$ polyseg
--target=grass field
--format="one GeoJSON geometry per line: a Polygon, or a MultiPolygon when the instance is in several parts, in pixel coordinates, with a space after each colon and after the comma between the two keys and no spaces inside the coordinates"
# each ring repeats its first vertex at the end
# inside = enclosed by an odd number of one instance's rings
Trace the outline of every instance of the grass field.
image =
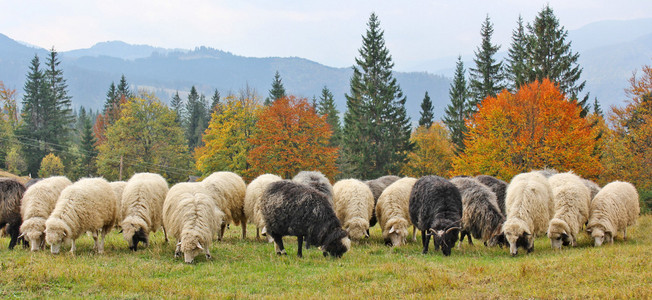
{"type": "Polygon", "coordinates": [[[637,226],[630,228],[628,241],[617,239],[614,245],[593,248],[587,235],[582,234],[577,248],[553,251],[546,237],[537,239],[534,253],[510,257],[507,249],[485,248],[479,240],[474,247],[467,244],[455,249],[449,258],[437,251],[422,256],[420,240],[395,250],[383,245],[378,227],[373,228],[371,240],[356,244],[342,259],[324,258],[318,249],[304,250],[304,259],[296,258],[296,242],[294,238],[285,238],[288,256],[280,257],[273,254],[273,245],[255,241],[251,229],[247,241],[238,239],[239,227],[228,229],[224,242],[214,243],[211,249],[213,260],[207,262],[202,255],[190,266],[173,257],[174,243],[164,244],[162,232],[155,234],[150,248],[131,253],[119,233],[113,232],[109,235],[103,256],[92,252],[92,238],[84,236],[78,240],[76,255],[66,253],[56,256],[46,252],[32,253],[17,246],[13,251],[6,250],[9,238],[0,238],[0,298],[82,297],[111,298],[318,298],[486,298],[652,298],[652,215],[641,216],[637,226]]]}

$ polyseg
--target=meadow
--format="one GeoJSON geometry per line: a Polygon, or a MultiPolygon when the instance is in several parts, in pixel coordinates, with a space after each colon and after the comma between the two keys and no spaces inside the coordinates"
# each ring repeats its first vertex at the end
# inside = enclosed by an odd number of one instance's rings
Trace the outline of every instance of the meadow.
{"type": "Polygon", "coordinates": [[[108,235],[104,255],[92,252],[93,239],[86,235],[77,240],[77,251],[74,255],[68,252],[54,256],[49,251],[32,253],[19,247],[12,251],[7,250],[9,238],[0,238],[0,297],[5,298],[205,298],[488,298],[652,298],[652,215],[640,216],[637,226],[629,228],[627,241],[618,238],[614,244],[595,248],[586,234],[580,234],[578,247],[554,252],[546,236],[536,239],[534,253],[510,257],[507,248],[485,248],[479,240],[472,246],[465,242],[448,257],[444,257],[440,251],[422,255],[420,239],[398,249],[384,246],[378,226],[371,229],[371,239],[358,243],[340,259],[324,258],[319,250],[314,248],[304,251],[304,259],[296,256],[296,238],[284,238],[288,256],[277,256],[273,251],[274,245],[255,240],[255,227],[250,225],[247,240],[240,240],[240,227],[230,227],[222,242],[216,242],[211,246],[212,260],[208,261],[199,255],[194,264],[188,265],[173,257],[174,242],[165,245],[162,232],[154,234],[149,248],[134,253],[128,250],[122,235],[115,231],[108,235]]]}

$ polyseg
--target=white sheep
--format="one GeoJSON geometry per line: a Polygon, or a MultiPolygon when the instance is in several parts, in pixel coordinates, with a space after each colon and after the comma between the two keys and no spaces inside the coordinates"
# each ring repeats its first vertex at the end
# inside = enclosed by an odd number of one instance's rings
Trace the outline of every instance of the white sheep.
{"type": "MultiPolygon", "coordinates": [[[[257,226],[256,239],[260,239],[259,230],[265,230],[265,224],[262,212],[261,200],[265,190],[271,183],[282,180],[280,176],[269,174],[263,174],[256,178],[247,185],[244,202],[244,209],[247,220],[251,223],[257,226]]],[[[268,234],[267,238],[270,243],[274,241],[268,234]]]]}
{"type": "Polygon", "coordinates": [[[37,251],[45,248],[45,222],[54,209],[57,201],[63,189],[72,184],[70,180],[63,176],[54,176],[38,181],[27,189],[21,201],[21,213],[23,222],[20,228],[20,232],[31,245],[31,251],[37,251]]]}
{"type": "MultiPolygon", "coordinates": [[[[382,231],[382,237],[387,245],[399,246],[405,244],[409,227],[412,223],[409,212],[409,201],[412,188],[418,179],[415,178],[405,177],[393,183],[384,190],[378,200],[376,207],[376,215],[382,231]]],[[[416,240],[416,226],[413,232],[413,240],[416,240]]]]}
{"type": "MultiPolygon", "coordinates": [[[[208,191],[212,198],[220,209],[225,215],[225,223],[221,226],[231,223],[242,226],[242,239],[246,238],[246,225],[247,221],[244,209],[244,200],[246,192],[246,184],[240,176],[231,172],[215,172],[206,178],[201,182],[208,191]]],[[[219,240],[221,240],[225,229],[220,230],[219,240]]]]}
{"type": "Polygon", "coordinates": [[[551,218],[554,214],[554,204],[552,198],[552,191],[546,177],[539,172],[533,171],[533,172],[520,174],[514,177],[510,183],[507,190],[505,203],[507,212],[506,220],[503,226],[503,232],[507,241],[510,246],[510,254],[516,255],[519,247],[527,249],[528,253],[534,251],[534,238],[545,233],[548,228],[548,224],[551,218]]]}
{"type": "Polygon", "coordinates": [[[623,239],[627,238],[627,227],[636,224],[637,219],[640,212],[638,193],[632,183],[616,181],[604,186],[591,202],[590,215],[587,227],[587,232],[591,234],[596,246],[600,246],[605,242],[613,243],[613,238],[617,235],[618,231],[623,231],[623,239]]]}
{"type": "Polygon", "coordinates": [[[62,191],[54,209],[46,222],[46,241],[51,247],[51,252],[55,254],[59,253],[62,243],[72,242],[71,250],[73,254],[75,250],[74,241],[85,232],[90,231],[95,241],[95,249],[99,253],[103,253],[105,235],[109,232],[115,223],[117,214],[116,207],[116,196],[108,182],[102,178],[84,178],[67,187],[62,191]]]}
{"type": "Polygon", "coordinates": [[[125,181],[116,181],[112,182],[109,182],[110,185],[114,192],[116,196],[117,204],[117,218],[116,216],[117,223],[113,226],[117,227],[120,227],[120,223],[123,219],[122,212],[122,197],[124,189],[126,186],[127,182],[125,181]]]}
{"type": "MultiPolygon", "coordinates": [[[[122,194],[121,215],[122,219],[120,223],[123,233],[123,237],[128,243],[130,249],[136,251],[139,242],[143,242],[146,247],[148,245],[150,232],[155,232],[162,226],[162,209],[168,189],[168,185],[165,179],[161,175],[152,173],[137,173],[132,176],[127,183],[122,194]]],[[[163,229],[166,243],[168,240],[164,227],[163,229]]]]}
{"type": "Polygon", "coordinates": [[[587,221],[589,216],[590,196],[590,191],[584,183],[584,179],[570,172],[553,175],[547,179],[552,190],[555,210],[554,217],[550,220],[547,234],[554,249],[561,249],[562,244],[576,246],[577,235],[587,221]]]}
{"type": "Polygon", "coordinates": [[[201,183],[195,183],[183,182],[175,185],[168,191],[163,207],[163,223],[169,234],[173,236],[177,242],[175,250],[175,257],[179,257],[183,253],[185,263],[192,263],[195,257],[201,253],[205,254],[207,259],[211,259],[210,248],[213,237],[220,234],[225,215],[219,208],[206,189],[201,183]]]}
{"type": "Polygon", "coordinates": [[[350,238],[354,240],[359,240],[365,237],[369,237],[369,221],[372,216],[374,208],[374,198],[371,189],[362,181],[354,179],[347,179],[336,182],[333,186],[333,193],[334,207],[336,215],[342,224],[344,230],[348,232],[350,238]]]}

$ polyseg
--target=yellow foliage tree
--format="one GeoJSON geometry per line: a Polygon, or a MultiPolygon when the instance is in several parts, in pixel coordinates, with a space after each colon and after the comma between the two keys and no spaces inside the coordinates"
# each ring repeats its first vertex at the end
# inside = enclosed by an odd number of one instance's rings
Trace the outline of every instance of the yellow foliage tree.
{"type": "Polygon", "coordinates": [[[414,151],[408,154],[408,162],[403,166],[402,171],[404,175],[418,178],[427,175],[437,175],[445,177],[449,177],[452,169],[452,163],[454,156],[454,146],[450,141],[448,129],[440,122],[435,122],[430,127],[424,126],[420,126],[413,131],[410,140],[415,146],[414,151]]]}
{"type": "Polygon", "coordinates": [[[122,160],[122,179],[130,178],[135,172],[148,172],[159,173],[171,182],[186,181],[190,172],[190,162],[191,158],[182,128],[175,120],[177,114],[158,100],[154,95],[143,93],[132,98],[122,105],[119,119],[113,124],[107,127],[106,134],[106,141],[98,146],[97,166],[99,174],[110,180],[120,179],[120,165],[122,160]]]}
{"type": "Polygon", "coordinates": [[[40,168],[37,175],[41,178],[45,178],[53,176],[62,175],[64,174],[64,167],[62,162],[60,158],[55,155],[51,153],[43,157],[40,168]]]}
{"type": "Polygon", "coordinates": [[[604,181],[622,180],[631,182],[641,189],[652,189],[652,177],[649,173],[652,169],[652,66],[643,66],[643,76],[637,77],[635,73],[630,80],[630,86],[626,91],[629,98],[626,106],[622,108],[614,107],[611,112],[610,119],[613,130],[609,132],[605,146],[602,162],[605,164],[604,181]]]}
{"type": "Polygon", "coordinates": [[[215,109],[211,117],[211,120],[202,138],[204,146],[197,148],[195,154],[196,164],[196,168],[205,176],[217,171],[229,171],[241,174],[245,174],[249,170],[250,166],[247,162],[247,155],[252,146],[249,139],[255,131],[258,115],[262,107],[256,98],[237,98],[234,96],[229,96],[220,103],[218,109],[215,109]]]}

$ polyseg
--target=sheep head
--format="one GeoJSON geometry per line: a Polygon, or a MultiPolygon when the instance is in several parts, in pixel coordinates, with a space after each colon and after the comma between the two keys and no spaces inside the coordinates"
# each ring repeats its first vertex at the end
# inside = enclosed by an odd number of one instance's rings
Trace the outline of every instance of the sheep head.
{"type": "Polygon", "coordinates": [[[367,231],[369,227],[369,221],[359,217],[353,218],[349,220],[344,224],[344,228],[347,232],[350,238],[354,240],[360,240],[364,238],[369,237],[367,231]]]}
{"type": "Polygon", "coordinates": [[[452,226],[442,229],[430,228],[426,234],[433,236],[434,240],[434,244],[440,246],[443,254],[446,256],[450,256],[452,249],[455,245],[459,238],[459,233],[461,228],[457,226],[452,226]]]}
{"type": "Polygon", "coordinates": [[[391,219],[385,224],[385,228],[390,228],[383,232],[383,237],[385,241],[386,245],[395,247],[400,246],[406,244],[406,237],[408,236],[408,232],[409,224],[407,220],[403,218],[395,218],[397,217],[391,219]]]}
{"type": "Polygon", "coordinates": [[[48,219],[46,222],[45,238],[47,243],[51,246],[51,253],[56,254],[60,253],[61,245],[65,243],[69,243],[71,240],[71,228],[60,219],[48,219]]]}
{"type": "Polygon", "coordinates": [[[206,244],[206,242],[202,242],[201,238],[199,236],[187,233],[182,233],[181,241],[179,246],[179,250],[184,254],[184,262],[189,264],[193,262],[195,257],[203,253],[207,254],[206,255],[207,259],[210,259],[210,254],[208,250],[209,245],[206,244]]]}
{"type": "Polygon", "coordinates": [[[572,243],[572,239],[569,234],[570,230],[569,226],[566,222],[558,218],[554,218],[549,222],[549,226],[547,234],[550,240],[551,240],[551,244],[553,249],[561,249],[562,245],[567,246],[572,243]]]}
{"type": "Polygon", "coordinates": [[[121,224],[121,226],[124,239],[127,241],[130,250],[137,251],[138,243],[141,242],[147,246],[148,244],[148,227],[146,222],[142,219],[131,216],[128,216],[121,224]]]}
{"type": "Polygon", "coordinates": [[[325,240],[325,244],[322,248],[324,256],[328,256],[328,255],[339,258],[350,249],[351,243],[346,231],[340,228],[335,228],[327,237],[325,240]]]}
{"type": "Polygon", "coordinates": [[[45,219],[36,217],[24,221],[20,228],[22,233],[18,238],[22,237],[31,244],[31,251],[38,251],[44,248],[45,242],[45,219]]]}
{"type": "Polygon", "coordinates": [[[506,240],[510,246],[510,252],[512,256],[518,255],[518,248],[522,248],[527,249],[528,253],[533,251],[533,237],[527,225],[523,220],[517,219],[508,219],[503,225],[503,231],[506,240]]]}
{"type": "Polygon", "coordinates": [[[587,231],[591,236],[594,240],[594,246],[597,247],[601,246],[603,243],[608,242],[612,242],[613,240],[611,232],[605,230],[602,226],[598,225],[597,225],[588,229],[587,230],[587,231]]]}

